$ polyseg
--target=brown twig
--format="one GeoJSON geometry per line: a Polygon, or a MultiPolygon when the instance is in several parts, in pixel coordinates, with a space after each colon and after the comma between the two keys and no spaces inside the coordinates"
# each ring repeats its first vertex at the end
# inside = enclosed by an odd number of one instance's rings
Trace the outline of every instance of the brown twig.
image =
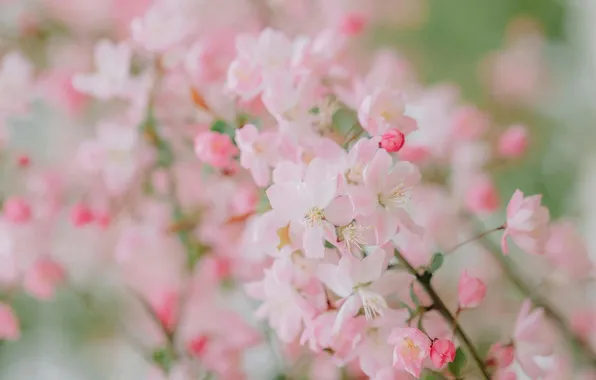
{"type": "Polygon", "coordinates": [[[416,277],[417,280],[422,286],[433,302],[434,309],[438,311],[449,324],[455,326],[455,331],[462,342],[469,352],[480,371],[484,379],[490,380],[490,375],[485,365],[483,360],[466,333],[453,315],[449,310],[431,284],[432,275],[428,272],[421,274],[416,270],[398,250],[395,250],[395,255],[406,270],[416,277]]]}

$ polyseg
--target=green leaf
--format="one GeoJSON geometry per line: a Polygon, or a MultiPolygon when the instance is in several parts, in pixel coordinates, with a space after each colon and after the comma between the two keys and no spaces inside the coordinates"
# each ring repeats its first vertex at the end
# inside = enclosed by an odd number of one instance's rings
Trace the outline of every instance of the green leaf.
{"type": "Polygon", "coordinates": [[[157,350],[153,352],[152,357],[153,362],[167,373],[169,372],[172,367],[175,360],[175,355],[172,349],[168,347],[157,349],[157,350]]]}
{"type": "Polygon", "coordinates": [[[461,347],[456,350],[456,355],[453,362],[449,363],[448,368],[451,373],[455,376],[457,377],[461,376],[467,364],[467,359],[465,354],[461,347]]]}
{"type": "Polygon", "coordinates": [[[222,120],[216,120],[211,126],[211,131],[220,133],[228,135],[232,140],[234,143],[235,129],[235,128],[226,122],[222,120]]]}
{"type": "Polygon", "coordinates": [[[420,306],[420,301],[417,295],[415,294],[414,289],[414,282],[412,282],[410,286],[410,295],[411,299],[417,308],[418,307],[420,306]]]}
{"type": "Polygon", "coordinates": [[[325,240],[324,244],[325,248],[332,249],[330,248],[335,248],[335,246],[331,243],[329,241],[325,240]]]}
{"type": "Polygon", "coordinates": [[[440,253],[435,253],[432,258],[428,268],[429,273],[433,273],[440,269],[444,262],[444,255],[440,253]]]}

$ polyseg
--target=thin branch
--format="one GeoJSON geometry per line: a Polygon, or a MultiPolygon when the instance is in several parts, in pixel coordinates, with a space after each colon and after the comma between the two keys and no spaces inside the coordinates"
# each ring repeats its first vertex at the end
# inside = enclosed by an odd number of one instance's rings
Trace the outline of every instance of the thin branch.
{"type": "Polygon", "coordinates": [[[515,267],[511,265],[505,256],[501,253],[499,248],[489,239],[484,238],[479,241],[483,246],[492,256],[497,262],[503,272],[520,292],[530,299],[533,304],[537,307],[541,307],[544,311],[546,316],[552,321],[566,338],[579,348],[586,360],[594,367],[596,367],[596,353],[589,343],[582,337],[576,334],[571,328],[563,315],[551,304],[549,300],[536,292],[525,282],[523,274],[517,271],[515,267]]]}
{"type": "Polygon", "coordinates": [[[407,270],[416,277],[417,281],[421,284],[431,299],[435,310],[437,310],[450,325],[455,326],[455,331],[458,336],[471,355],[485,380],[490,380],[490,375],[485,365],[483,360],[466,333],[449,310],[435,290],[431,283],[432,275],[427,272],[420,274],[407,260],[398,250],[395,250],[395,255],[407,270]]]}
{"type": "Polygon", "coordinates": [[[492,233],[493,232],[505,229],[505,225],[502,225],[495,228],[481,233],[475,236],[464,241],[459,243],[450,249],[445,252],[444,255],[448,255],[451,254],[458,249],[467,244],[482,238],[492,233]]]}

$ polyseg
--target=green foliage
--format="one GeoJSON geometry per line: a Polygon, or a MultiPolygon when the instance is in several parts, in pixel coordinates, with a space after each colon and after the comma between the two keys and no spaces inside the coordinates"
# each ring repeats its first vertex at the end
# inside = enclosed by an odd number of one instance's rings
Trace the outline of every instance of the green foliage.
{"type": "Polygon", "coordinates": [[[429,273],[433,273],[440,269],[444,262],[444,255],[440,253],[435,253],[432,258],[428,268],[429,273]]]}
{"type": "Polygon", "coordinates": [[[449,363],[448,368],[449,370],[454,376],[459,377],[461,376],[467,364],[467,359],[465,354],[461,347],[457,349],[455,358],[453,362],[449,363]]]}

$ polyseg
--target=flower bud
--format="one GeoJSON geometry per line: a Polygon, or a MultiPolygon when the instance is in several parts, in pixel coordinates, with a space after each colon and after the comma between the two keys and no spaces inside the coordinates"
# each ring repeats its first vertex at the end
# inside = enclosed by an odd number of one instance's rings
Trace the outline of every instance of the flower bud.
{"type": "Polygon", "coordinates": [[[199,160],[218,168],[225,168],[231,166],[233,157],[238,153],[238,149],[234,145],[231,139],[228,135],[209,131],[199,134],[195,139],[195,152],[199,160]]]}
{"type": "Polygon", "coordinates": [[[11,306],[0,302],[0,339],[13,340],[19,339],[20,335],[20,331],[19,322],[11,306]]]}
{"type": "Polygon", "coordinates": [[[528,145],[528,132],[526,127],[522,125],[515,125],[508,128],[500,137],[498,141],[498,152],[500,156],[510,158],[516,158],[522,156],[526,152],[528,145]]]}
{"type": "Polygon", "coordinates": [[[456,352],[455,345],[450,340],[446,339],[437,339],[432,343],[430,353],[430,358],[434,366],[438,369],[442,368],[445,364],[453,361],[455,357],[456,352]]]}
{"type": "Polygon", "coordinates": [[[491,213],[497,210],[500,204],[499,195],[491,179],[487,177],[482,177],[476,180],[475,180],[467,191],[465,200],[467,208],[472,212],[476,214],[486,214],[491,213]]]}
{"type": "Polygon", "coordinates": [[[379,143],[379,147],[386,150],[388,152],[398,152],[403,146],[405,142],[405,136],[400,130],[396,129],[391,129],[383,134],[379,143]]]}
{"type": "Polygon", "coordinates": [[[86,204],[82,203],[77,203],[71,210],[70,215],[72,224],[76,227],[81,227],[89,224],[94,221],[94,215],[91,209],[86,204]]]}
{"type": "Polygon", "coordinates": [[[459,280],[458,289],[458,297],[459,307],[463,309],[474,308],[480,304],[486,295],[486,286],[483,281],[478,278],[469,276],[465,271],[459,280]]]}

